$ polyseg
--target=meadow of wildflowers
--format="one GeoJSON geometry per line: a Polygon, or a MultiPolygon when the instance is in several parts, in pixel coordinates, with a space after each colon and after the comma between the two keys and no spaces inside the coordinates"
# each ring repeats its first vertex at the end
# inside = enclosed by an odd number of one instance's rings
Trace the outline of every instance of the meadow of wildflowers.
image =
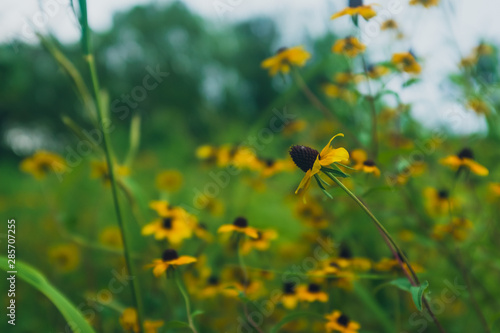
{"type": "MultiPolygon", "coordinates": [[[[158,4],[136,8],[116,16],[111,32],[98,34],[90,29],[87,0],[71,2],[81,35],[78,45],[62,45],[51,34],[36,32],[37,45],[26,44],[15,52],[7,45],[1,49],[3,133],[0,211],[3,215],[1,265],[3,274],[1,332],[342,332],[500,332],[498,221],[500,217],[500,158],[498,49],[496,44],[481,39],[447,74],[448,97],[487,124],[485,131],[464,135],[445,127],[427,128],[412,117],[413,104],[405,100],[405,93],[423,83],[426,58],[402,42],[408,37],[398,22],[414,11],[447,11],[441,0],[410,0],[405,15],[386,17],[391,7],[351,0],[338,10],[316,19],[332,25],[333,33],[308,41],[273,49],[278,34],[270,21],[261,19],[231,26],[226,32],[214,29],[179,3],[164,7],[158,4]],[[370,43],[366,43],[365,28],[379,18],[380,33],[390,38],[383,61],[372,61],[370,43]],[[349,23],[348,34],[334,32],[336,22],[349,23]]],[[[462,123],[466,121],[445,109],[428,110],[462,123]]]]}

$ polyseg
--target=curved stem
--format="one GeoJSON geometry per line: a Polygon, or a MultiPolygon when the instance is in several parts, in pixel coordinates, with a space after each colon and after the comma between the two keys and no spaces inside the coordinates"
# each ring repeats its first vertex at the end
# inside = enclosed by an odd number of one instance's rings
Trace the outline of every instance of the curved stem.
{"type": "Polygon", "coordinates": [[[117,182],[114,173],[114,167],[111,156],[111,147],[109,141],[108,134],[104,120],[105,116],[101,99],[101,93],[94,56],[91,51],[91,47],[87,15],[87,7],[86,0],[79,1],[81,11],[82,41],[85,59],[87,62],[90,73],[97,112],[98,122],[101,129],[103,140],[103,148],[106,159],[114,206],[117,219],[121,232],[122,241],[124,245],[124,254],[128,271],[130,275],[134,277],[131,281],[132,295],[133,302],[137,310],[139,326],[139,332],[143,332],[143,311],[142,300],[140,296],[139,284],[137,280],[137,275],[135,271],[131,254],[132,254],[131,244],[127,237],[127,232],[126,225],[122,218],[117,187],[117,182]]]}
{"type": "Polygon", "coordinates": [[[179,272],[175,272],[175,280],[178,287],[184,299],[186,307],[187,315],[189,326],[191,329],[193,333],[198,333],[193,321],[191,313],[191,308],[189,296],[181,280],[179,272]]]}
{"type": "MultiPolygon", "coordinates": [[[[384,240],[400,265],[410,283],[415,286],[419,286],[420,282],[409,261],[399,247],[385,228],[357,196],[348,189],[334,176],[327,172],[323,172],[332,180],[358,204],[372,220],[383,236],[384,240]],[[406,272],[406,267],[410,271],[411,275],[406,272]]],[[[423,302],[426,309],[432,318],[435,324],[441,333],[445,333],[444,329],[432,311],[425,297],[423,297],[423,302]]]]}

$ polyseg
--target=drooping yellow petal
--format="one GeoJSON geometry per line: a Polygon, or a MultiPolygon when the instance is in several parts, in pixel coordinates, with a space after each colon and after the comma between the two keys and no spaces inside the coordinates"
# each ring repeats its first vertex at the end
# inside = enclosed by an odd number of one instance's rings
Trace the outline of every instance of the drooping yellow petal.
{"type": "Polygon", "coordinates": [[[310,182],[312,175],[312,170],[308,170],[301,181],[295,192],[295,194],[298,194],[300,190],[301,191],[303,192],[306,191],[310,184],[310,182]]]}
{"type": "Polygon", "coordinates": [[[324,156],[332,149],[331,147],[331,143],[333,140],[334,139],[339,136],[343,137],[344,135],[343,133],[339,133],[337,134],[331,138],[327,145],[324,147],[320,154],[320,156],[324,156]]]}
{"type": "Polygon", "coordinates": [[[465,158],[463,162],[464,165],[468,167],[474,173],[480,176],[487,176],[489,173],[488,169],[471,159],[465,158]]]}
{"type": "Polygon", "coordinates": [[[167,269],[168,268],[168,264],[164,262],[163,262],[155,265],[153,270],[153,274],[157,277],[164,273],[167,269]]]}

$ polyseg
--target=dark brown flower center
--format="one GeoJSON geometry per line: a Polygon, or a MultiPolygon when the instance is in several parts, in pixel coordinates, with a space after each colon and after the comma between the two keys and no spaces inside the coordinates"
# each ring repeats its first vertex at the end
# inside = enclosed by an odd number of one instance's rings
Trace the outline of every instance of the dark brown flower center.
{"type": "Polygon", "coordinates": [[[233,225],[239,227],[244,228],[248,226],[248,222],[246,218],[242,217],[238,217],[234,220],[233,225]]]}
{"type": "Polygon", "coordinates": [[[173,222],[172,218],[168,217],[167,218],[163,218],[162,224],[163,228],[167,229],[171,229],[172,227],[172,220],[173,222]]]}
{"type": "Polygon", "coordinates": [[[164,251],[162,256],[162,260],[166,262],[166,261],[170,261],[173,260],[178,259],[178,253],[173,249],[168,249],[164,251]]]}
{"type": "Polygon", "coordinates": [[[473,151],[469,148],[465,148],[461,150],[457,155],[460,159],[468,158],[469,159],[474,159],[474,155],[473,151]]]}
{"type": "Polygon", "coordinates": [[[342,244],[341,247],[339,254],[339,257],[349,259],[347,258],[352,258],[352,254],[348,246],[344,244],[342,244]]]}
{"type": "Polygon", "coordinates": [[[350,321],[349,317],[343,314],[337,319],[337,323],[342,326],[347,327],[350,321]]]}
{"type": "Polygon", "coordinates": [[[443,189],[444,190],[439,190],[438,193],[438,197],[441,199],[448,199],[449,197],[449,192],[447,190],[443,189]]]}
{"type": "Polygon", "coordinates": [[[273,166],[275,163],[276,162],[272,159],[266,159],[265,162],[266,166],[269,167],[273,166]]]}
{"type": "Polygon", "coordinates": [[[295,145],[290,148],[289,154],[296,165],[300,169],[305,172],[313,168],[314,163],[319,154],[317,150],[306,146],[300,145],[295,145]]]}
{"type": "Polygon", "coordinates": [[[308,291],[311,293],[317,293],[321,291],[321,287],[318,284],[312,283],[308,285],[308,291]]]}
{"type": "Polygon", "coordinates": [[[374,166],[376,165],[374,161],[372,160],[365,160],[363,163],[363,165],[368,166],[374,166]]]}
{"type": "Polygon", "coordinates": [[[287,295],[294,294],[295,294],[295,283],[291,282],[288,282],[283,285],[283,290],[284,294],[289,294],[287,295]]]}
{"type": "Polygon", "coordinates": [[[219,283],[219,278],[217,276],[213,276],[213,275],[209,277],[207,281],[208,283],[208,285],[218,285],[219,283]]]}
{"type": "Polygon", "coordinates": [[[361,0],[349,0],[349,7],[354,8],[358,7],[363,5],[363,1],[361,0]]]}
{"type": "Polygon", "coordinates": [[[276,52],[276,54],[279,54],[287,50],[289,48],[285,47],[280,47],[276,52]]]}

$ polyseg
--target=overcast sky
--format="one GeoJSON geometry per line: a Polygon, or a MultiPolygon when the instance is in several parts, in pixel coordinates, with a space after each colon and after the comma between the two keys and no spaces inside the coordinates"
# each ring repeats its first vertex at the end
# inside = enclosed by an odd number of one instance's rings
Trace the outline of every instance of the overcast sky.
{"type": "MultiPolygon", "coordinates": [[[[391,52],[405,51],[411,47],[422,60],[424,84],[414,87],[403,93],[404,102],[414,102],[413,115],[427,126],[434,127],[451,122],[448,115],[452,112],[460,112],[464,120],[454,130],[467,133],[485,130],[485,120],[477,117],[472,112],[465,110],[459,96],[444,85],[446,74],[455,69],[461,54],[466,55],[481,39],[498,43],[500,39],[500,21],[497,16],[500,9],[500,1],[486,0],[441,0],[440,7],[428,9],[420,7],[408,7],[408,0],[378,0],[373,2],[380,4],[379,12],[389,10],[391,2],[400,4],[402,9],[390,14],[398,22],[407,38],[401,42],[394,42],[392,36],[385,32],[379,34],[375,33],[373,38],[369,38],[369,61],[389,60],[391,52]]],[[[345,17],[331,22],[329,16],[346,5],[347,1],[341,0],[317,0],[313,2],[305,0],[183,0],[193,11],[213,21],[215,25],[221,25],[258,16],[269,16],[274,18],[283,32],[283,39],[278,46],[303,44],[311,36],[317,36],[329,30],[334,31],[339,35],[346,35],[351,33],[349,20],[345,17]]],[[[34,25],[41,30],[50,29],[61,41],[76,41],[80,35],[70,8],[69,0],[35,0],[13,1],[1,0],[0,5],[0,42],[10,42],[15,39],[31,42],[37,42],[32,33],[34,25]],[[40,9],[40,2],[45,11],[40,9]]],[[[133,6],[148,3],[167,4],[173,1],[120,0],[88,0],[90,26],[95,30],[102,31],[110,29],[113,14],[128,9],[133,6]]],[[[400,82],[393,82],[393,88],[396,89],[400,82]]]]}

